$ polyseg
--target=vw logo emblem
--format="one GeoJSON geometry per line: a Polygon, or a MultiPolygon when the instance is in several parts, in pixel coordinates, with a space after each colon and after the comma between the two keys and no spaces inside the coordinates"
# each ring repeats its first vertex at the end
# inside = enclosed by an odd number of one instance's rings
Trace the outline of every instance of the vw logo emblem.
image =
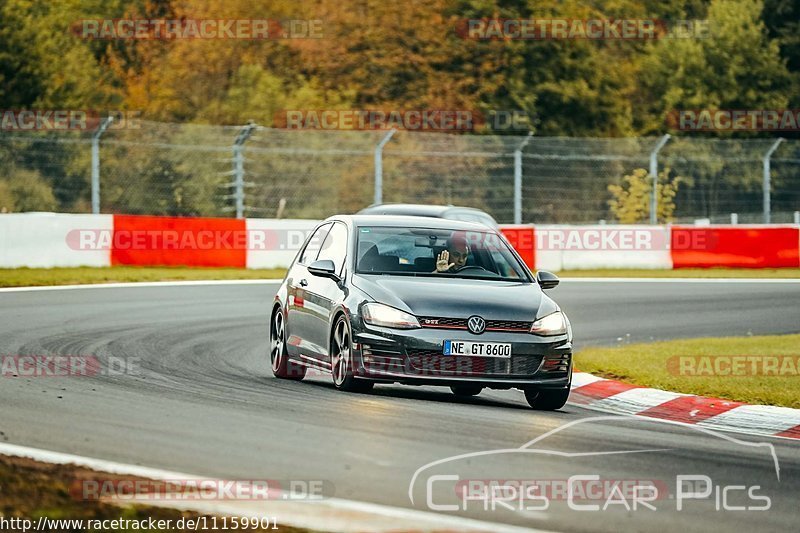
{"type": "Polygon", "coordinates": [[[484,332],[486,325],[484,319],[479,316],[471,316],[468,320],[467,325],[470,332],[474,334],[480,334],[484,332]]]}

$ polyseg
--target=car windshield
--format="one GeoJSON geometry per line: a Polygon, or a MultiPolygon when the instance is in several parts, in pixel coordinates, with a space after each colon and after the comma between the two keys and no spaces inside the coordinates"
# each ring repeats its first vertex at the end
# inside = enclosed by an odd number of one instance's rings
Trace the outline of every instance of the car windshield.
{"type": "Polygon", "coordinates": [[[361,274],[427,276],[530,282],[530,277],[502,238],[493,231],[390,227],[359,227],[358,232],[358,248],[356,272],[361,274]],[[437,259],[441,263],[437,269],[437,259]]]}

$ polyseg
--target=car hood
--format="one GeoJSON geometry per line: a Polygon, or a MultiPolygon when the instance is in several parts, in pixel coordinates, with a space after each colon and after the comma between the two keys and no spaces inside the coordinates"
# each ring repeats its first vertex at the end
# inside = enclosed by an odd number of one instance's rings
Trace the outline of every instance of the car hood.
{"type": "Polygon", "coordinates": [[[487,319],[529,321],[557,310],[557,305],[551,299],[544,295],[536,283],[515,283],[485,280],[470,280],[441,277],[413,277],[382,275],[355,275],[352,282],[376,301],[410,312],[417,316],[448,317],[458,318],[479,315],[487,319]]]}

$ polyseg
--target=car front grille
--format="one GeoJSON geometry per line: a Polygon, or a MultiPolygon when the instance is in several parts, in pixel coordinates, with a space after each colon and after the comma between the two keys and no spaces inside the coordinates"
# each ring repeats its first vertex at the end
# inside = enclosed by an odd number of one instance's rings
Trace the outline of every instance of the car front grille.
{"type": "Polygon", "coordinates": [[[467,319],[457,318],[431,317],[420,317],[419,319],[420,325],[424,328],[458,329],[467,330],[467,319]]]}
{"type": "MultiPolygon", "coordinates": [[[[467,318],[458,318],[436,317],[424,316],[419,318],[420,325],[424,328],[453,329],[467,330],[467,318]]],[[[486,326],[485,331],[500,331],[524,333],[528,333],[533,323],[528,321],[492,320],[486,320],[486,326]]]]}
{"type": "Polygon", "coordinates": [[[525,355],[519,355],[506,358],[459,356],[445,356],[441,352],[429,350],[408,350],[409,361],[411,371],[425,376],[449,376],[453,377],[462,376],[529,376],[535,374],[541,366],[543,356],[525,355]]]}
{"type": "Polygon", "coordinates": [[[528,333],[532,327],[532,322],[524,321],[514,321],[492,320],[487,320],[486,330],[491,331],[508,331],[528,333]]]}

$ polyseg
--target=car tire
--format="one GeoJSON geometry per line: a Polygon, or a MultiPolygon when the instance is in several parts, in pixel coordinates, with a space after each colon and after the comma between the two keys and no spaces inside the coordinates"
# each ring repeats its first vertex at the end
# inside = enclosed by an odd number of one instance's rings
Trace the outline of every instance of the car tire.
{"type": "Polygon", "coordinates": [[[562,408],[566,403],[570,393],[570,388],[559,389],[551,390],[545,389],[541,390],[533,389],[527,389],[524,391],[526,400],[531,408],[537,410],[556,410],[562,408]]]}
{"type": "Polygon", "coordinates": [[[469,397],[479,395],[483,388],[479,385],[469,384],[450,385],[451,392],[456,396],[461,397],[469,397]]]}
{"type": "Polygon", "coordinates": [[[333,382],[335,387],[340,390],[350,392],[367,392],[373,388],[374,382],[354,377],[354,364],[352,353],[351,330],[347,318],[343,315],[336,320],[332,333],[329,351],[333,382]]]}
{"type": "Polygon", "coordinates": [[[285,319],[280,309],[276,309],[274,313],[270,330],[270,359],[272,371],[274,376],[281,379],[297,380],[301,380],[305,377],[306,371],[306,367],[290,360],[286,345],[286,329],[285,319]]]}

